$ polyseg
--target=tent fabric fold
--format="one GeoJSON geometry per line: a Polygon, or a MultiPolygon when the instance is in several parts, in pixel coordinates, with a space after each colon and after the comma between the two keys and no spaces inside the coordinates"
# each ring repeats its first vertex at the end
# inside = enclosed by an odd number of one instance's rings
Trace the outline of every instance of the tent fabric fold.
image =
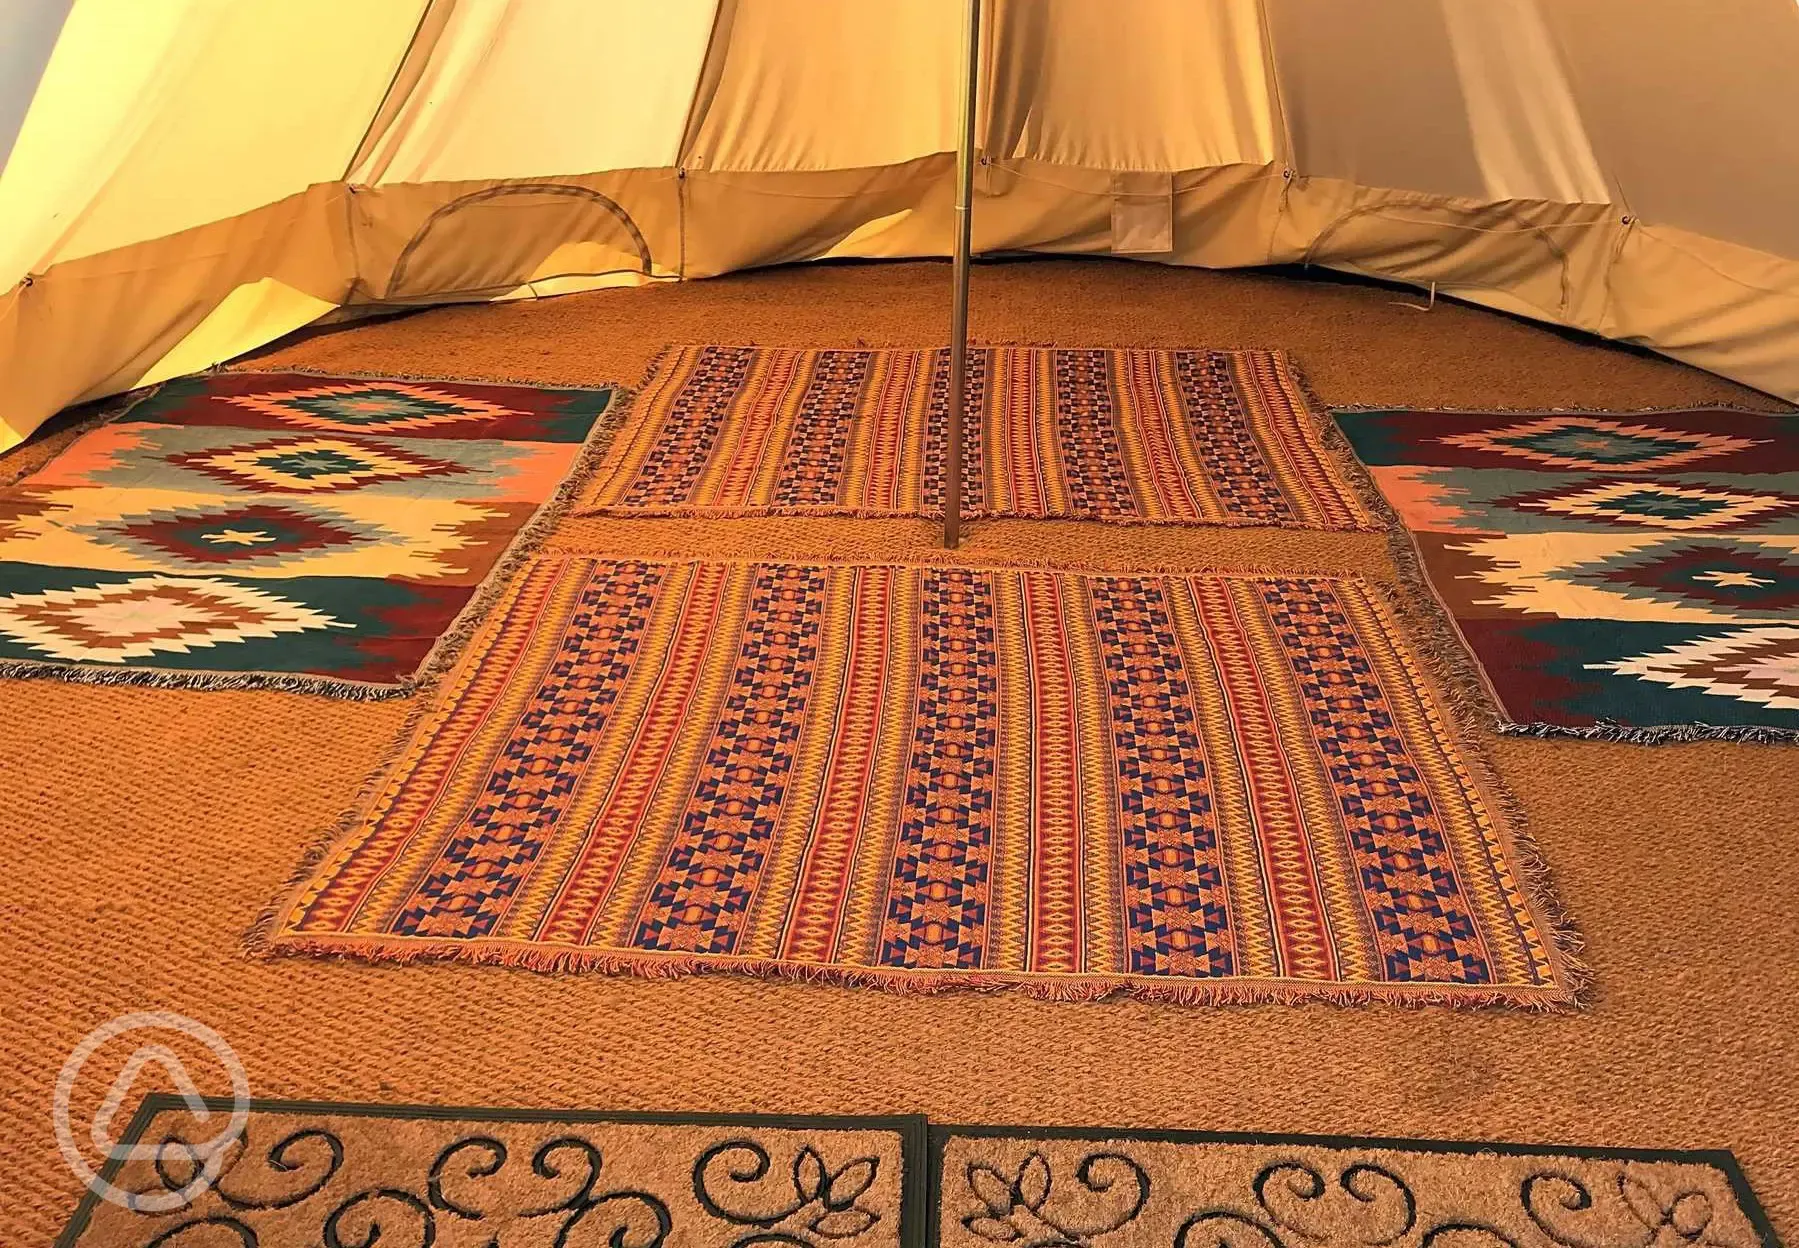
{"type": "MultiPolygon", "coordinates": [[[[795,0],[316,0],[298,7],[239,0],[60,0],[26,21],[0,12],[0,36],[17,26],[15,100],[0,98],[0,325],[0,449],[19,441],[61,407],[223,361],[337,309],[528,297],[826,257],[938,256],[949,252],[960,0],[901,0],[874,5],[795,0]]],[[[1799,5],[1787,0],[1365,0],[986,0],[979,122],[975,249],[1121,255],[1188,266],[1308,263],[1440,289],[1446,295],[1656,349],[1787,399],[1799,399],[1799,75],[1799,5]]]]}

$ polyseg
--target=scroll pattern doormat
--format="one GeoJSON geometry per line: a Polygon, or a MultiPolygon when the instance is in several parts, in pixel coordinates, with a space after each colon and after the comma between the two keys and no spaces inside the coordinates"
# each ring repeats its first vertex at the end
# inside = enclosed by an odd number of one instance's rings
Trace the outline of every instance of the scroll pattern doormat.
{"type": "Polygon", "coordinates": [[[278,687],[364,698],[402,693],[446,657],[465,613],[512,550],[542,530],[598,450],[588,440],[622,396],[617,388],[571,390],[286,374],[223,373],[171,382],[109,423],[88,431],[42,469],[0,493],[0,673],[117,683],[278,687]]]}
{"type": "Polygon", "coordinates": [[[1779,1248],[1770,1223],[1732,1155],[1725,1151],[1688,1152],[1319,1137],[975,1127],[931,1128],[939,1248],[1058,1244],[1094,1248],[1580,1248],[1703,1245],[1707,1248],[1779,1248]]]}
{"type": "MultiPolygon", "coordinates": [[[[994,348],[971,350],[963,505],[973,515],[1349,530],[1374,528],[1374,521],[1321,447],[1324,415],[1311,409],[1291,363],[1279,352],[994,348]]],[[[810,350],[709,346],[672,349],[658,365],[645,391],[643,418],[587,503],[595,514],[709,516],[800,514],[876,516],[942,514],[948,352],[905,350],[810,350]]]]}
{"type": "Polygon", "coordinates": [[[990,1244],[1112,1248],[1597,1248],[1602,1245],[1780,1248],[1766,1216],[1731,1153],[1164,1131],[928,1126],[921,1117],[851,1118],[583,1112],[250,1101],[239,1119],[229,1099],[206,1099],[204,1122],[182,1098],[159,1092],[146,1098],[120,1138],[141,1155],[107,1163],[99,1176],[119,1202],[89,1192],[56,1242],[57,1248],[155,1248],[186,1245],[401,1245],[654,1248],[987,1248],[990,1244]]]}
{"type": "Polygon", "coordinates": [[[1721,410],[1620,412],[1338,412],[1338,422],[1414,542],[1424,574],[1472,655],[1509,731],[1653,741],[1714,737],[1787,740],[1799,736],[1799,417],[1721,410]]]}
{"type": "Polygon", "coordinates": [[[1579,977],[1537,888],[1537,864],[1476,758],[1461,746],[1376,591],[1359,581],[1301,577],[1106,575],[950,567],[630,562],[544,557],[522,574],[364,808],[275,909],[263,940],[276,951],[401,959],[451,957],[543,969],[586,967],[655,976],[725,969],[918,991],[1007,983],[1059,1000],[1123,992],[1182,1002],[1321,999],[1550,1005],[1572,1002],[1579,977]]]}
{"type": "Polygon", "coordinates": [[[232,1135],[232,1101],[208,1098],[205,1122],[180,1098],[161,1092],[146,1099],[121,1139],[146,1154],[100,1171],[118,1195],[140,1194],[135,1208],[89,1194],[57,1242],[57,1248],[130,1248],[202,1246],[454,1248],[600,1248],[741,1248],[779,1244],[797,1248],[922,1248],[925,1235],[925,1127],[923,1119],[631,1114],[255,1102],[232,1135]]]}

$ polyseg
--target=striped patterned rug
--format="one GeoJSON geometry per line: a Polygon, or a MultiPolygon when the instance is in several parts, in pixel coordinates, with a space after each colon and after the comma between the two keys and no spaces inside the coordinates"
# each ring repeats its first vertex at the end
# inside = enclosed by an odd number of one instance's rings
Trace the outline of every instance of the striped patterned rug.
{"type": "Polygon", "coordinates": [[[539,968],[586,967],[658,975],[719,968],[920,990],[1011,982],[1043,996],[1081,999],[1121,991],[1180,1001],[1324,998],[1553,1005],[1573,1000],[1577,976],[1533,887],[1533,860],[1419,674],[1385,605],[1364,582],[1318,578],[1196,575],[1086,575],[1006,568],[627,562],[541,557],[515,583],[372,797],[275,910],[261,940],[276,950],[399,959],[446,956],[539,968]]]}
{"type": "MultiPolygon", "coordinates": [[[[1274,352],[987,348],[971,351],[963,508],[973,515],[1348,530],[1379,527],[1321,448],[1319,422],[1288,359],[1274,352]]],[[[700,346],[672,349],[655,368],[631,436],[585,503],[587,514],[715,517],[796,514],[873,516],[942,514],[947,351],[828,350],[700,346]]]]}

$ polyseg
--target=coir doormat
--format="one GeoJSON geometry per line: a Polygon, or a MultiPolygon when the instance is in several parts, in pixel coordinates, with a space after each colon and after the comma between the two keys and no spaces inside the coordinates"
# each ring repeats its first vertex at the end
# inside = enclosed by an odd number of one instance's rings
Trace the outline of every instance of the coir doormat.
{"type": "Polygon", "coordinates": [[[1721,1248],[1779,1248],[1771,1226],[1733,1156],[1728,1151],[1668,1151],[1333,1137],[975,1127],[932,1127],[933,1222],[941,1248],[991,1248],[995,1245],[1077,1245],[1083,1248],[1585,1248],[1687,1244],[1721,1248]]]}
{"type": "Polygon", "coordinates": [[[1730,1152],[1045,1127],[928,1126],[923,1118],[624,1113],[208,1099],[198,1102],[159,1092],[145,1099],[60,1237],[56,1248],[181,1248],[185,1245],[402,1245],[529,1248],[987,1248],[991,1245],[1091,1248],[1597,1248],[1601,1245],[1699,1245],[1705,1248],[1780,1248],[1765,1213],[1730,1152]]]}

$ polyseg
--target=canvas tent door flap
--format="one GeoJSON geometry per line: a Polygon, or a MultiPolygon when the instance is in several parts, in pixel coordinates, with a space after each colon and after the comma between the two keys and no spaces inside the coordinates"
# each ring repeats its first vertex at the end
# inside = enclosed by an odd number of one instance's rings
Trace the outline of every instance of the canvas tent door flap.
{"type": "MultiPolygon", "coordinates": [[[[791,0],[319,0],[296,6],[245,0],[42,0],[0,9],[0,447],[17,442],[60,407],[229,359],[341,307],[500,299],[685,278],[817,257],[941,256],[950,252],[962,0],[900,0],[880,5],[791,0]]],[[[1437,288],[1447,295],[1650,347],[1786,398],[1799,398],[1799,80],[1799,3],[1774,0],[1364,0],[988,0],[979,75],[974,250],[1104,254],[1207,267],[1300,261],[1437,288]]]]}

